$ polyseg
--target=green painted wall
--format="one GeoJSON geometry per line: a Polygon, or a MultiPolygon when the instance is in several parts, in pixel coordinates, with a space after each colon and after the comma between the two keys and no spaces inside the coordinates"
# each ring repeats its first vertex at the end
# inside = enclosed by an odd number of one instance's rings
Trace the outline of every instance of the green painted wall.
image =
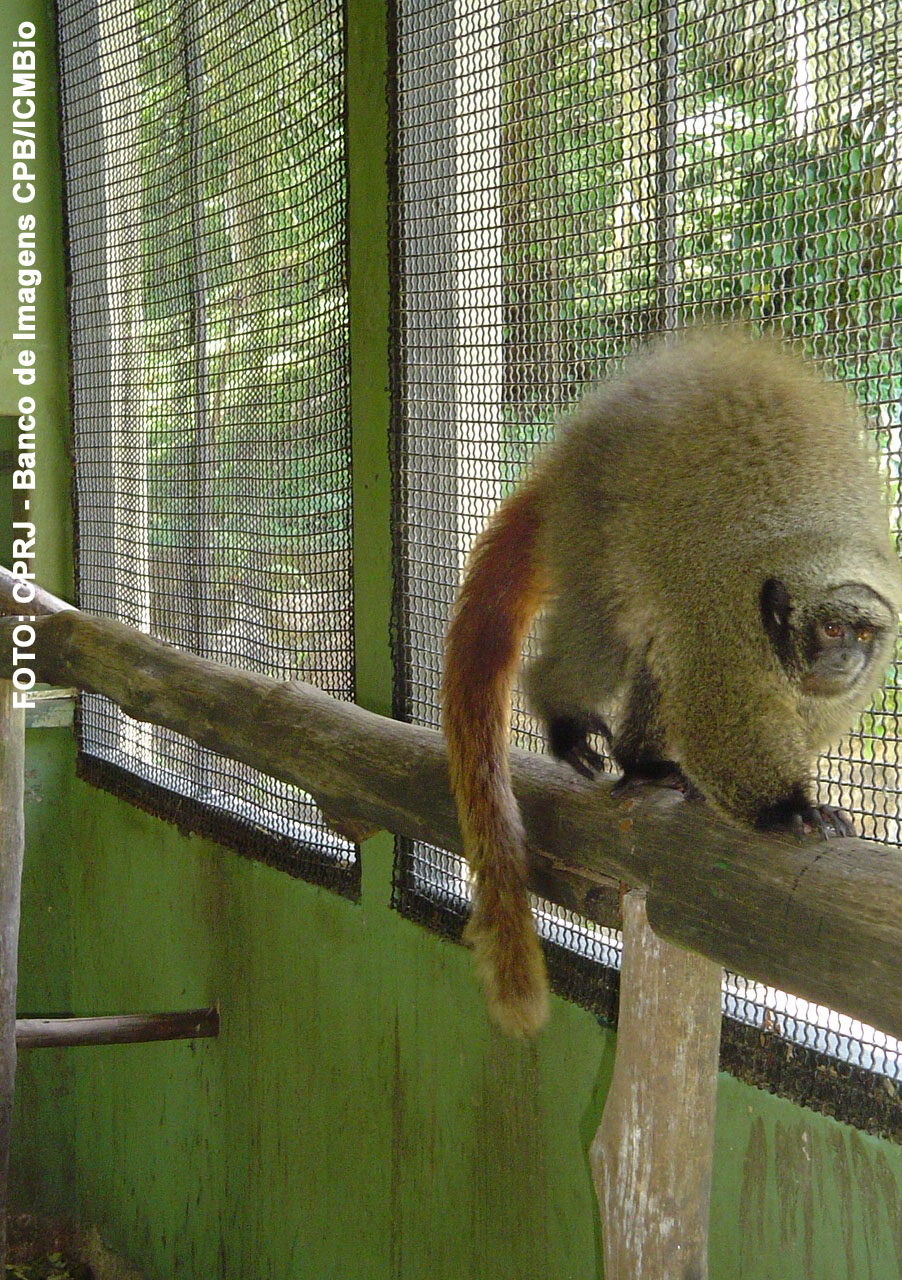
{"type": "MultiPolygon", "coordinates": [[[[94,1012],[185,1007],[219,1001],[224,1029],[219,1041],[22,1054],[17,1098],[14,1192],[18,1205],[74,1213],[100,1226],[111,1244],[141,1262],[151,1280],[539,1280],[595,1280],[600,1274],[596,1214],[585,1155],[610,1075],[614,1042],[586,1013],[555,1000],[551,1025],[535,1047],[512,1045],[488,1028],[465,953],[395,915],[388,907],[392,843],[379,837],[365,847],[362,903],[355,905],[177,831],[73,779],[73,740],[65,730],[33,732],[28,743],[28,835],[20,985],[21,1012],[94,1012]]],[[[712,1219],[711,1280],[897,1280],[902,1271],[902,1151],[722,1077],[712,1219]]],[[[385,188],[377,139],[384,124],[382,18],[372,0],[351,0],[351,198],[356,522],[369,538],[358,576],[362,701],[387,707],[386,413],[385,188]]],[[[67,590],[69,545],[58,176],[49,146],[42,163],[41,204],[53,238],[44,253],[48,415],[40,475],[41,574],[50,588],[67,590]]],[[[42,3],[18,0],[0,13],[0,47],[9,49],[10,25],[24,16],[40,21],[44,71],[51,65],[49,12],[42,3]]],[[[6,184],[0,183],[0,254],[10,245],[6,184]]],[[[49,90],[41,101],[47,140],[52,137],[54,102],[49,90]]],[[[0,285],[0,333],[7,334],[10,298],[0,285]]],[[[0,415],[11,412],[9,388],[0,376],[0,415]]]]}
{"type": "MultiPolygon", "coordinates": [[[[0,449],[16,446],[19,397],[33,393],[36,401],[37,473],[29,515],[37,527],[35,571],[43,585],[71,597],[71,520],[69,500],[66,339],[53,18],[51,0],[7,0],[0,4],[0,100],[3,104],[0,166],[0,449]],[[33,201],[21,205],[12,195],[11,62],[19,24],[29,21],[36,25],[37,69],[35,98],[38,146],[33,201]],[[25,213],[34,216],[39,271],[36,382],[34,388],[22,387],[12,375],[22,345],[11,338],[16,329],[17,219],[25,213]]],[[[74,866],[70,810],[75,745],[68,730],[47,730],[29,735],[26,762],[27,847],[20,949],[20,1009],[63,1012],[71,1006],[73,902],[69,878],[74,866]]],[[[51,1050],[35,1072],[23,1054],[17,1084],[15,1176],[20,1201],[38,1208],[64,1208],[74,1204],[73,1057],[51,1050]]],[[[0,553],[7,564],[11,545],[12,492],[6,475],[0,490],[0,553]]]]}
{"type": "MultiPolygon", "coordinates": [[[[3,145],[0,149],[0,414],[1,448],[12,447],[14,424],[2,420],[16,415],[19,396],[35,392],[38,455],[37,487],[33,493],[31,514],[39,528],[37,571],[48,588],[69,591],[71,582],[71,520],[69,514],[69,467],[66,445],[67,379],[64,281],[58,162],[56,77],[53,50],[52,0],[2,0],[0,7],[0,95],[3,145]],[[15,202],[12,192],[11,64],[16,31],[23,20],[36,23],[38,66],[35,98],[39,152],[35,167],[34,199],[29,204],[15,202]],[[24,214],[34,215],[38,262],[42,277],[38,290],[38,330],[35,344],[18,343],[11,338],[16,329],[17,219],[24,214]],[[37,377],[34,388],[22,387],[12,374],[22,347],[34,345],[37,377]]],[[[8,524],[4,518],[0,540],[9,538],[8,524]]],[[[5,485],[3,501],[9,503],[5,485]]]]}

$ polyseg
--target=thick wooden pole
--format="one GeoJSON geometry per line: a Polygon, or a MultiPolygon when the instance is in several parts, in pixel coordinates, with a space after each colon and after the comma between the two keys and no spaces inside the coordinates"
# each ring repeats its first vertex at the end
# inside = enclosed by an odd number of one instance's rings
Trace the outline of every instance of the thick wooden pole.
{"type": "Polygon", "coordinates": [[[657,938],[647,923],[644,892],[627,893],[623,906],[623,955],[615,1069],[603,1116],[590,1152],[590,1164],[601,1211],[605,1277],[620,1280],[706,1280],[709,1207],[721,1017],[722,970],[719,965],[657,938]]]}
{"type": "Polygon", "coordinates": [[[24,840],[24,711],[13,708],[13,684],[9,681],[0,679],[0,1273],[4,1272],[6,1259],[6,1220],[9,1159],[16,1067],[16,1011],[17,963],[21,886],[24,840]]]}

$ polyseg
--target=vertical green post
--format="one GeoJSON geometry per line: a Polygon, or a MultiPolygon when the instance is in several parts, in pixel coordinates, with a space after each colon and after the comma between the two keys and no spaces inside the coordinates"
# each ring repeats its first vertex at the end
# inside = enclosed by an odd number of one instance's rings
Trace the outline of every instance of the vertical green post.
{"type": "Polygon", "coordinates": [[[392,582],[391,557],[389,441],[389,292],[386,68],[387,64],[387,33],[385,9],[379,0],[347,0],[347,146],[349,181],[348,218],[350,333],[350,383],[353,438],[353,460],[355,629],[358,702],[371,710],[390,715],[392,696],[392,669],[389,639],[392,582]]]}
{"type": "MultiPolygon", "coordinates": [[[[35,175],[33,200],[17,204],[8,175],[0,186],[0,240],[4,254],[0,276],[0,414],[5,447],[17,441],[18,402],[29,391],[36,401],[37,464],[35,489],[24,494],[31,499],[27,517],[36,527],[34,570],[42,586],[69,598],[71,591],[70,465],[67,448],[68,382],[62,213],[62,187],[59,161],[57,77],[53,4],[46,0],[14,0],[0,4],[0,48],[2,52],[6,112],[1,145],[7,176],[14,142],[11,103],[11,61],[15,43],[32,26],[35,61],[35,156],[31,164],[35,175]],[[22,386],[13,375],[23,344],[11,338],[16,329],[18,220],[25,213],[34,218],[36,264],[42,274],[37,296],[37,336],[29,345],[36,354],[36,382],[32,388],[22,386]]],[[[9,475],[0,477],[0,483],[10,487],[9,475]]]]}
{"type": "MultiPolygon", "coordinates": [[[[390,316],[387,153],[388,121],[386,86],[388,48],[386,7],[380,0],[347,0],[346,48],[350,345],[350,380],[352,431],[356,682],[358,703],[375,712],[391,714],[393,681],[390,640],[392,585],[391,493],[389,452],[390,391],[389,366],[390,316]]],[[[390,841],[381,835],[367,845],[363,854],[363,897],[386,904],[390,885],[390,841]]]]}
{"type": "Polygon", "coordinates": [[[3,680],[0,684],[0,863],[0,1273],[5,1274],[7,1253],[6,1223],[7,1219],[7,1197],[16,1067],[16,1003],[21,889],[24,849],[24,793],[25,711],[14,707],[14,688],[11,681],[3,680]]]}

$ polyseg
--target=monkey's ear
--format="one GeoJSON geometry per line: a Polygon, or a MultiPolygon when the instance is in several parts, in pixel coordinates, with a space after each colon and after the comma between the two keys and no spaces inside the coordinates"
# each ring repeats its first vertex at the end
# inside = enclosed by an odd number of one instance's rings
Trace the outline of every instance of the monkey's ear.
{"type": "Polygon", "coordinates": [[[768,578],[762,586],[759,601],[763,626],[781,663],[789,672],[792,668],[795,655],[790,620],[791,602],[788,590],[782,582],[774,578],[768,578]]]}

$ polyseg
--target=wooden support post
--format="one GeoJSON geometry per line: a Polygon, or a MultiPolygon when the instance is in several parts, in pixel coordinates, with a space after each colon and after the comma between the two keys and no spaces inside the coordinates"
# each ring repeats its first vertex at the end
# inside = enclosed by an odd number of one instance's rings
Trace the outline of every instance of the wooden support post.
{"type": "Polygon", "coordinates": [[[605,1276],[625,1280],[706,1280],[709,1207],[721,1015],[722,970],[719,965],[657,938],[647,923],[644,891],[627,893],[623,905],[623,956],[616,1055],[613,1078],[599,1129],[590,1149],[590,1164],[601,1211],[605,1276]]]}
{"type": "Polygon", "coordinates": [[[21,883],[24,843],[24,711],[13,708],[13,684],[9,681],[0,679],[0,1274],[5,1273],[7,1195],[10,1145],[16,1068],[16,1011],[17,965],[21,883]]]}

